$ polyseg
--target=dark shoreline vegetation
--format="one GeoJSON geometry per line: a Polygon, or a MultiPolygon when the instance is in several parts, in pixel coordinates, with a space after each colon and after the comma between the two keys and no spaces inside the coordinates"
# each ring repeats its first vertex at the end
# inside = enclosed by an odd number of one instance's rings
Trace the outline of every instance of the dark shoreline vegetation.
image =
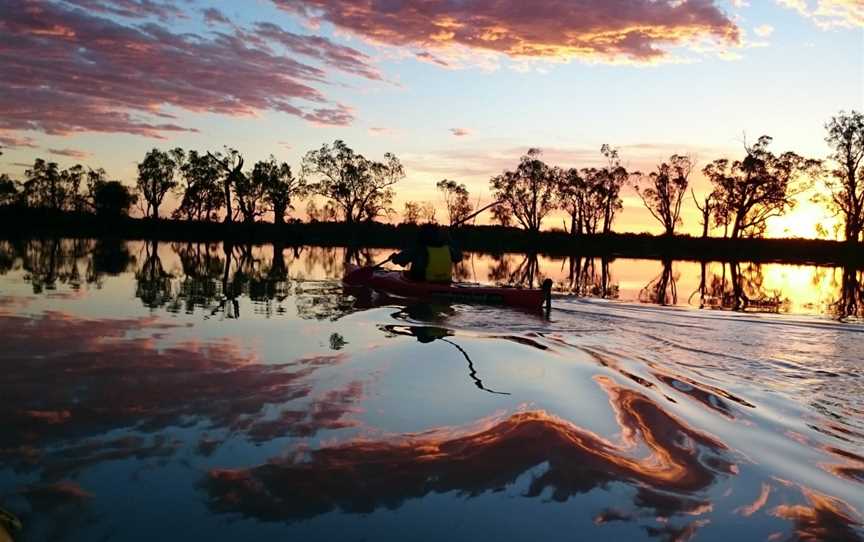
{"type": "MultiPolygon", "coordinates": [[[[864,263],[861,244],[864,225],[864,113],[841,113],[826,124],[826,141],[833,151],[826,161],[804,157],[790,151],[774,153],[769,135],[745,145],[742,159],[714,159],[700,170],[710,184],[710,191],[697,196],[689,181],[697,163],[692,156],[674,154],[647,173],[626,169],[617,147],[602,145],[603,167],[567,168],[545,163],[540,149],[529,149],[513,170],[504,171],[488,180],[494,203],[483,207],[473,200],[465,184],[444,178],[434,184],[443,203],[442,217],[432,201],[406,201],[402,218],[393,206],[396,185],[407,176],[397,156],[386,152],[380,162],[366,158],[340,140],[305,153],[299,174],[273,156],[244,169],[246,162],[240,151],[226,147],[224,152],[151,149],[140,163],[134,189],[107,177],[106,171],[77,165],[65,169],[37,157],[22,182],[0,174],[0,237],[37,235],[191,241],[214,241],[367,247],[403,247],[414,239],[420,223],[450,224],[454,239],[463,249],[495,253],[514,252],[706,261],[710,260],[857,265],[864,263]],[[764,239],[771,218],[783,216],[795,208],[798,199],[815,188],[814,198],[841,219],[833,235],[843,234],[844,243],[810,239],[764,239]],[[622,190],[632,187],[654,219],[663,226],[663,236],[614,232],[615,219],[623,209],[622,190]],[[679,235],[682,205],[688,194],[700,212],[701,238],[679,235]],[[168,193],[177,197],[178,205],[167,218],[159,212],[168,193]],[[543,229],[557,211],[564,212],[563,231],[543,229]],[[496,225],[480,226],[471,220],[488,208],[496,225]],[[304,200],[306,224],[289,214],[304,200]],[[136,205],[144,219],[130,217],[136,205]]],[[[813,224],[822,237],[830,236],[824,224],[813,224]]]]}
{"type": "MultiPolygon", "coordinates": [[[[54,237],[199,242],[225,242],[238,245],[275,243],[286,246],[311,245],[400,249],[416,237],[418,225],[369,222],[350,224],[339,222],[310,222],[290,221],[281,225],[259,222],[253,224],[137,218],[125,216],[107,219],[87,212],[70,212],[0,206],[0,238],[11,240],[54,237]]],[[[665,260],[808,264],[819,265],[848,265],[864,269],[864,247],[854,243],[810,239],[722,238],[619,233],[574,236],[564,231],[529,232],[514,227],[466,225],[452,230],[453,239],[465,250],[496,254],[509,253],[528,253],[561,256],[569,255],[623,257],[665,260]]]]}

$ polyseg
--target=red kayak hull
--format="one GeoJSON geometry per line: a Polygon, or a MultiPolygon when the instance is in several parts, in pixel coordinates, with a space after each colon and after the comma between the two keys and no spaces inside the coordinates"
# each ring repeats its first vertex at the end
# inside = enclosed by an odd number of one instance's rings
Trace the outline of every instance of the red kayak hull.
{"type": "MultiPolygon", "coordinates": [[[[401,297],[424,299],[436,299],[457,302],[504,305],[529,309],[541,309],[548,296],[544,289],[480,286],[475,284],[453,283],[444,284],[415,281],[406,278],[401,271],[378,269],[362,268],[352,265],[347,268],[342,282],[351,286],[363,286],[401,297]]],[[[552,286],[550,280],[547,288],[552,286]]]]}

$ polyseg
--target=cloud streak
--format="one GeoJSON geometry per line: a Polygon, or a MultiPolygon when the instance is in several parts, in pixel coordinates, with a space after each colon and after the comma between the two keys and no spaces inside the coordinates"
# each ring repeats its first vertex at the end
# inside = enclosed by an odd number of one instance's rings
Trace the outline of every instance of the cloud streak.
{"type": "Polygon", "coordinates": [[[818,0],[814,1],[800,0],[776,0],[776,3],[784,7],[798,11],[803,16],[812,20],[820,27],[824,29],[839,27],[864,27],[864,4],[859,0],[818,0]]]}
{"type": "Polygon", "coordinates": [[[470,3],[447,0],[407,0],[399,2],[383,2],[376,0],[357,0],[348,10],[340,0],[272,0],[282,9],[317,24],[323,21],[377,43],[419,49],[418,58],[428,60],[436,58],[427,51],[456,46],[472,50],[498,53],[514,58],[582,59],[608,61],[653,62],[667,57],[669,48],[709,40],[735,46],[740,40],[740,31],[736,24],[710,0],[692,0],[685,2],[642,0],[585,0],[576,4],[569,0],[549,0],[540,5],[519,0],[478,0],[470,3]]]}
{"type": "Polygon", "coordinates": [[[59,135],[81,132],[118,132],[158,138],[172,132],[195,131],[181,124],[172,111],[248,116],[264,111],[284,112],[321,125],[347,125],[354,119],[350,107],[330,101],[317,87],[328,82],[328,67],[377,81],[381,77],[363,53],[321,37],[288,33],[269,23],[260,23],[253,34],[243,29],[200,35],[174,32],[152,20],[174,13],[170,5],[146,1],[116,0],[98,3],[82,0],[74,3],[91,12],[54,2],[11,1],[0,23],[0,70],[4,75],[4,83],[0,89],[0,135],[11,141],[17,131],[30,130],[59,135]],[[145,18],[128,24],[94,14],[145,18]],[[297,57],[310,58],[319,65],[303,63],[297,57]]]}
{"type": "Polygon", "coordinates": [[[87,152],[73,149],[67,149],[49,149],[49,153],[53,155],[68,157],[78,159],[84,159],[90,156],[91,154],[87,152]]]}

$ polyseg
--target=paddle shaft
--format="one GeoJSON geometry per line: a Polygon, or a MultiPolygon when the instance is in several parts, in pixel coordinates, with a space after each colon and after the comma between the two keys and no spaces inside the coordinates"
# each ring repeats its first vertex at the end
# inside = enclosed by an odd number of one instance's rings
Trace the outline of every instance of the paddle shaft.
{"type": "Polygon", "coordinates": [[[450,227],[452,228],[463,224],[478,216],[478,215],[491,208],[502,203],[501,201],[495,201],[485,206],[466,217],[461,219],[456,222],[451,224],[450,227]]]}

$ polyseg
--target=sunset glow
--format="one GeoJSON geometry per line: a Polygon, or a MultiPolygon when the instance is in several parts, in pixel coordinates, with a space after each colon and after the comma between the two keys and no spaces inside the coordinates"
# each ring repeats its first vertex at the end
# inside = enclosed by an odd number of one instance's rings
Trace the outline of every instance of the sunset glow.
{"type": "MultiPolygon", "coordinates": [[[[774,137],[774,152],[790,150],[807,157],[825,159],[824,124],[841,110],[862,109],[864,8],[857,1],[811,0],[804,2],[709,0],[674,2],[629,0],[625,9],[611,2],[550,0],[541,7],[521,2],[405,1],[384,9],[372,0],[350,3],[329,0],[273,1],[238,4],[162,1],[12,0],[0,19],[4,43],[0,64],[5,83],[0,91],[0,172],[19,180],[37,156],[56,161],[64,168],[77,163],[106,169],[109,176],[133,186],[137,164],[151,147],[218,151],[226,145],[240,150],[249,165],[272,154],[298,171],[304,153],[339,138],[373,160],[390,151],[405,164],[406,178],[397,186],[392,215],[381,220],[397,221],[407,200],[443,204],[433,184],[445,177],[467,185],[473,200],[490,201],[489,178],[514,165],[528,148],[538,147],[551,165],[582,168],[602,165],[601,143],[617,146],[628,170],[650,171],[673,153],[693,155],[696,165],[690,184],[698,194],[710,188],[699,170],[717,157],[742,158],[743,144],[765,133],[774,137]]],[[[817,208],[805,203],[786,216],[771,220],[767,236],[817,237],[816,223],[834,235],[817,208]]],[[[625,206],[614,227],[619,232],[661,232],[630,187],[624,189],[625,206]]],[[[682,210],[683,233],[699,233],[698,212],[688,196],[682,210]]],[[[561,217],[554,214],[543,223],[545,228],[560,228],[561,217]]],[[[165,201],[166,212],[179,205],[173,193],[165,201]]],[[[305,218],[305,204],[296,208],[294,216],[305,218]]]]}

